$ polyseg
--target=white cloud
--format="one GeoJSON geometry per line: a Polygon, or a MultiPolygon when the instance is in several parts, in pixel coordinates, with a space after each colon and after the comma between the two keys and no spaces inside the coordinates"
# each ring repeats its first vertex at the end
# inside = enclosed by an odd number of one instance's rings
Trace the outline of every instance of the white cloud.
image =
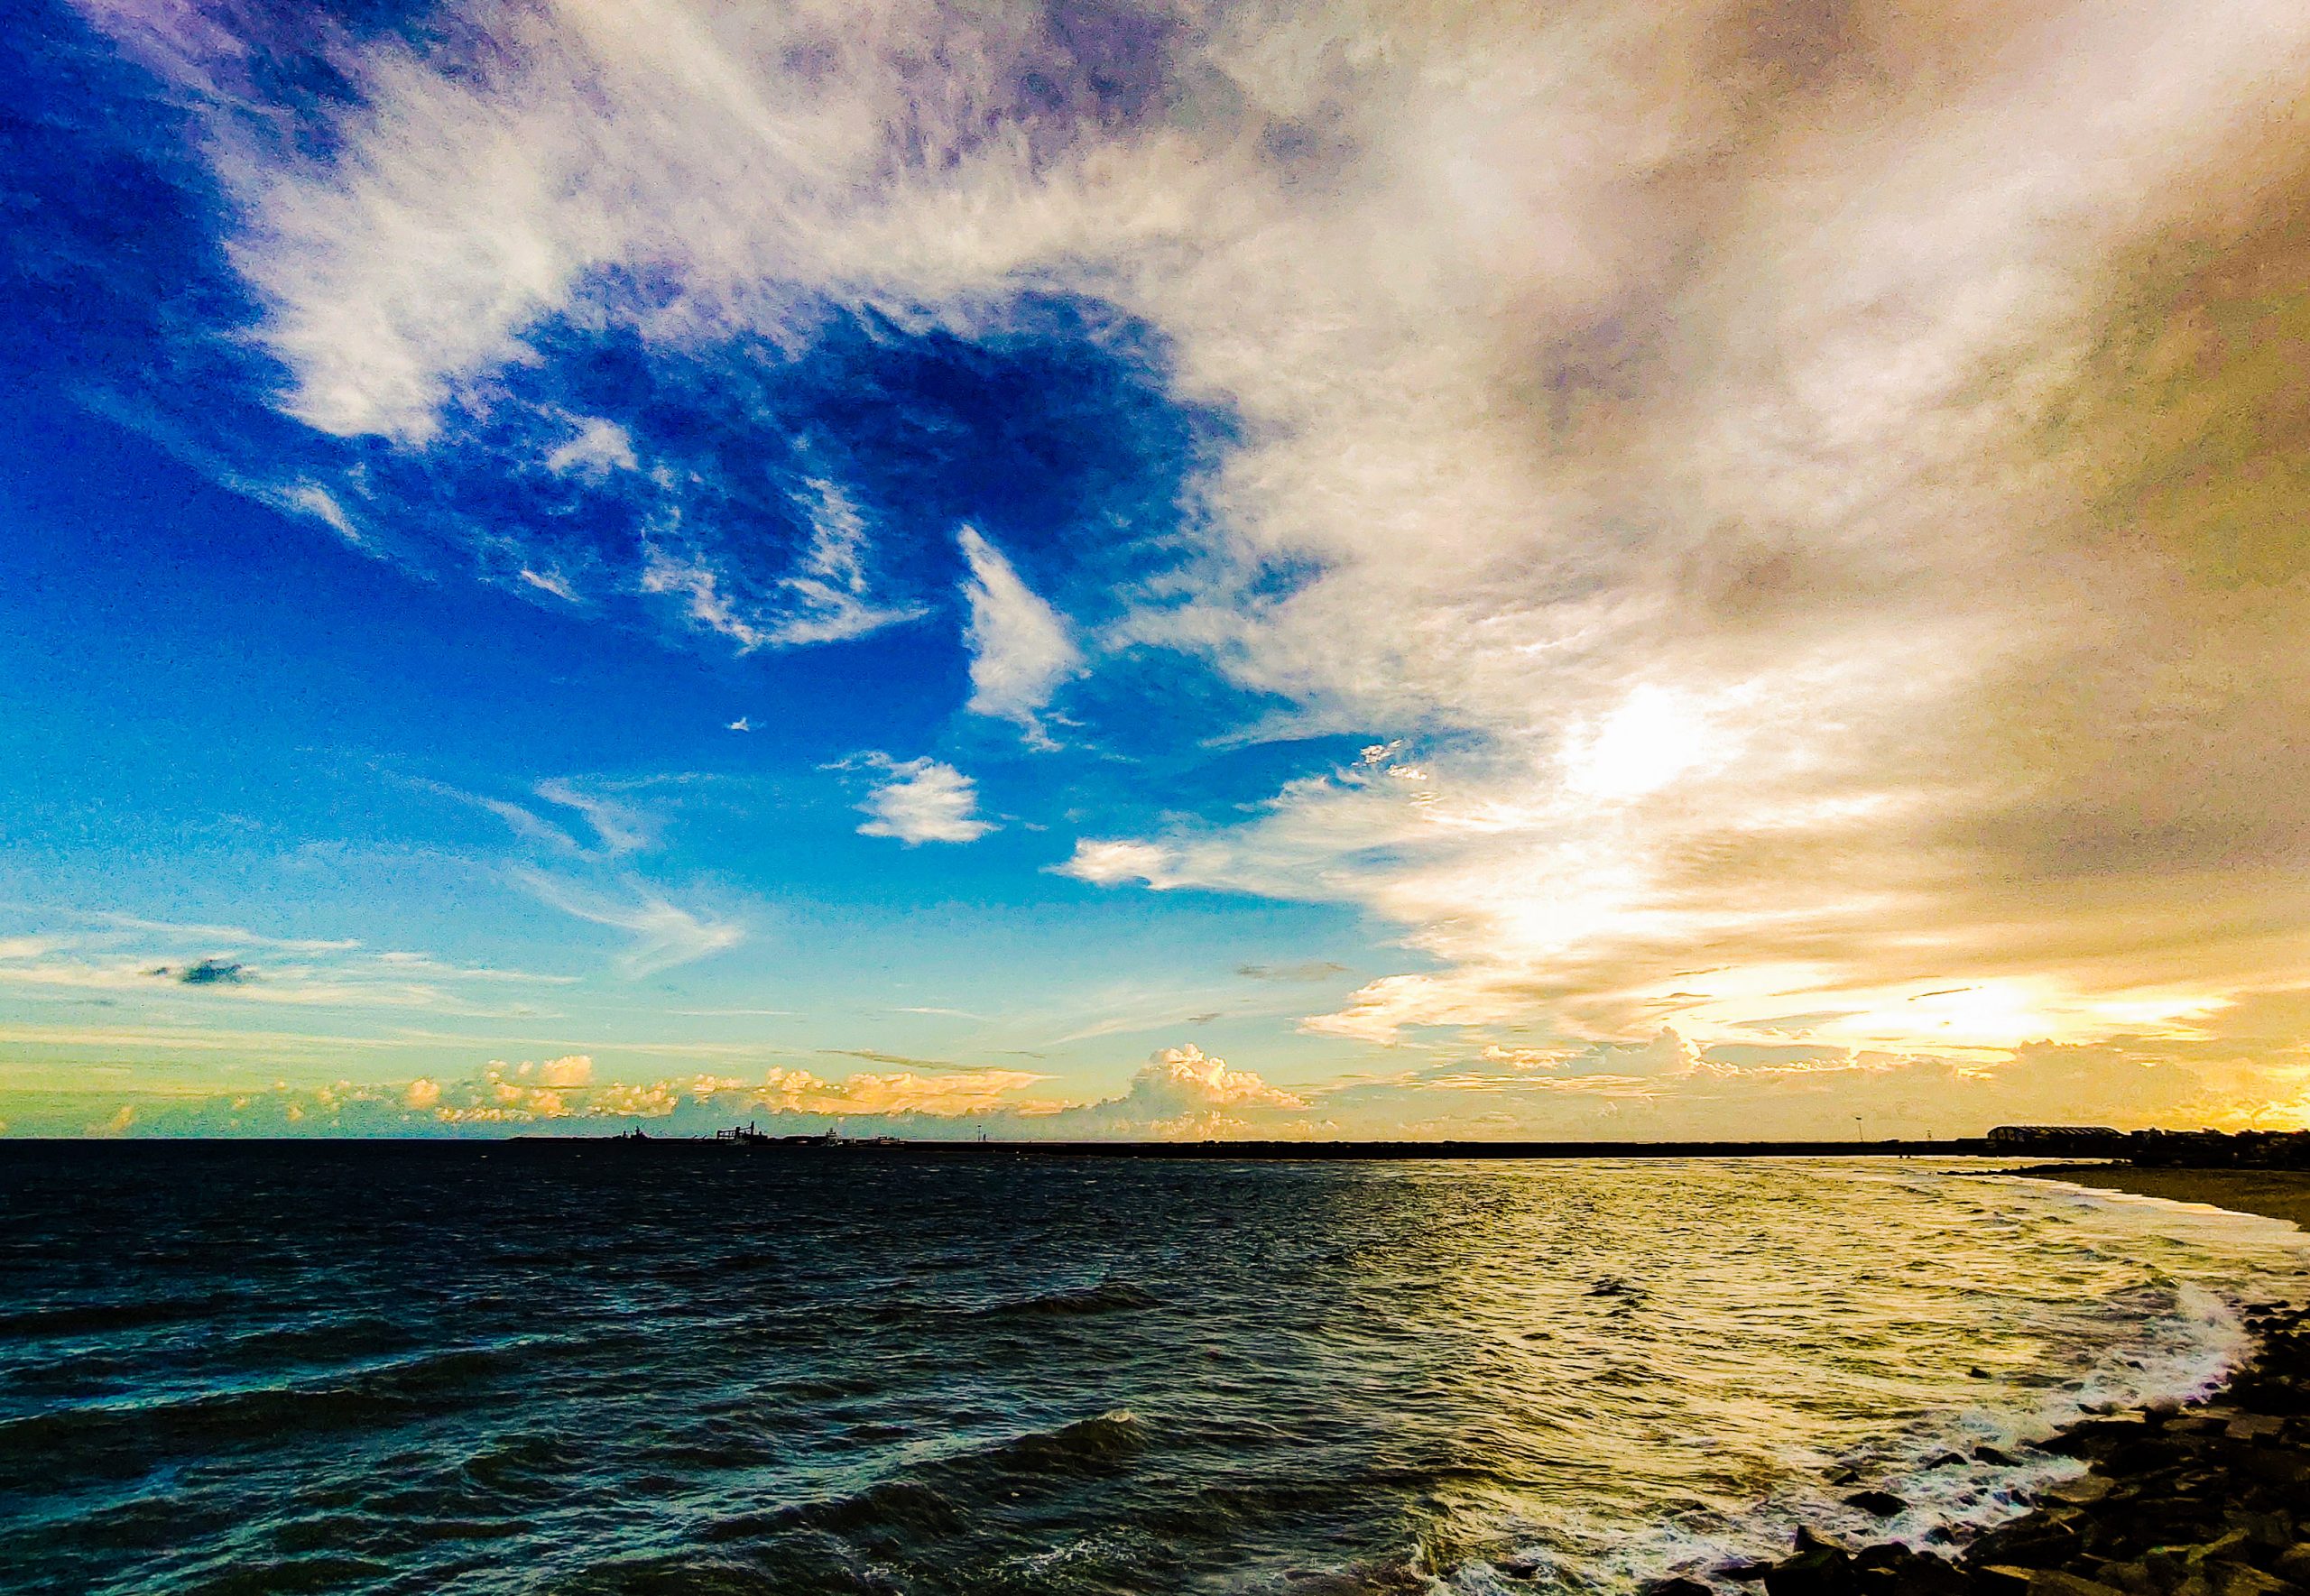
{"type": "Polygon", "coordinates": [[[1267,1084],[1255,1073],[1231,1068],[1224,1059],[1206,1054],[1191,1043],[1157,1050],[1133,1076],[1128,1101],[1160,1114],[1202,1109],[1258,1107],[1298,1111],[1309,1106],[1306,1099],[1267,1084]]]}
{"type": "Polygon", "coordinates": [[[772,630],[772,640],[786,646],[855,639],[920,615],[919,608],[882,605],[871,602],[864,558],[868,541],[865,524],[855,503],[835,483],[815,478],[801,484],[812,530],[810,540],[799,558],[796,573],[781,583],[794,604],[793,613],[772,630]]]}
{"type": "MultiPolygon", "coordinates": [[[[537,1084],[542,1087],[557,1089],[581,1087],[592,1084],[594,1061],[587,1055],[569,1055],[543,1062],[535,1067],[534,1074],[537,1084]]],[[[525,1064],[520,1067],[520,1073],[526,1075],[532,1073],[530,1066],[525,1064]]]]}
{"type": "Polygon", "coordinates": [[[614,855],[638,851],[651,845],[651,833],[647,817],[630,805],[586,790],[567,779],[551,779],[538,783],[534,789],[540,798],[581,814],[608,853],[614,855]]]}
{"type": "Polygon", "coordinates": [[[273,496],[279,507],[321,521],[349,544],[359,547],[367,542],[337,496],[326,488],[313,482],[300,482],[278,490],[273,496]]]}
{"type": "Polygon", "coordinates": [[[634,471],[640,467],[630,434],[616,423],[602,418],[578,418],[576,434],[550,452],[545,460],[546,468],[558,475],[604,475],[613,470],[634,471]]]}
{"type": "Polygon", "coordinates": [[[717,633],[736,641],[742,652],[751,652],[777,640],[774,631],[744,615],[722,590],[720,575],[707,565],[675,557],[653,547],[644,565],[639,585],[642,593],[680,599],[685,618],[696,629],[717,633]]]}
{"type": "Polygon", "coordinates": [[[508,1013],[502,992],[506,986],[565,984],[568,978],[519,970],[468,966],[406,950],[366,950],[355,940],[275,936],[221,924],[174,924],[122,915],[42,909],[41,919],[76,927],[36,936],[0,936],[0,985],[53,992],[103,993],[108,1004],[131,1002],[146,1010],[202,1012],[222,1003],[270,1008],[416,1010],[474,1015],[508,1013]]]}
{"type": "MultiPolygon", "coordinates": [[[[1081,844],[1070,874],[1343,902],[1400,934],[1422,969],[1373,982],[1317,1026],[1361,1040],[1531,1019],[1572,1034],[1644,1035],[1668,1003],[1701,1036],[1760,1012],[1830,1012],[1835,1046],[1917,1035],[1916,977],[1990,992],[1948,1022],[1977,1045],[2087,1035],[2284,983],[2304,955],[2290,861],[2303,776],[2299,585],[2194,577],[2194,540],[2105,507],[2155,499],[2127,447],[2061,453],[2092,400],[2091,364],[2155,244],[2234,239],[2296,161],[2310,10],[2284,0],[2064,0],[1954,13],[1892,8],[1791,56],[1792,14],[1753,5],[1245,8],[1194,14],[1148,64],[1162,88],[1126,115],[1026,11],[917,0],[745,7],[572,4],[471,13],[495,38],[488,73],[386,43],[348,61],[359,93],[323,161],[224,160],[248,222],[232,254],[265,309],[256,334],[291,374],[291,411],[328,432],[431,439],[449,399],[529,356],[524,333],[556,312],[628,317],[654,337],[745,337],[799,350],[829,304],[970,336],[1021,291],[1094,299],[1160,335],[1174,396],[1229,413],[1234,438],[1181,525],[1186,573],[1100,639],[1193,651],[1289,707],[1279,728],[1409,739],[1420,757],[1294,782],[1243,820],[1081,844]],[[2181,855],[2206,816],[2245,821],[2215,893],[2181,855]],[[589,302],[584,284],[639,265],[674,286],[643,312],[589,302]],[[2081,884],[2073,863],[2148,838],[2174,851],[2081,884]],[[1096,113],[1038,109],[1028,82],[1067,88],[1096,113]]],[[[639,580],[740,648],[850,632],[873,618],[854,512],[827,497],[781,618],[669,531],[639,580]]],[[[967,528],[973,708],[1028,728],[1085,659],[1064,620],[967,528]]],[[[2195,301],[2162,278],[2148,320],[2189,336],[2195,301]]],[[[2158,346],[2157,370],[2194,370],[2213,349],[2158,346]]]]}
{"type": "Polygon", "coordinates": [[[1140,881],[1158,889],[1178,884],[1169,850],[1146,842],[1079,839],[1071,858],[1055,867],[1057,872],[1104,887],[1140,881]]]}
{"type": "Polygon", "coordinates": [[[643,783],[588,782],[585,778],[550,778],[534,784],[531,790],[537,798],[578,816],[595,836],[591,845],[576,828],[559,824],[526,805],[473,792],[427,778],[406,778],[409,786],[485,812],[502,821],[517,838],[541,846],[546,853],[600,863],[655,847],[661,817],[613,792],[633,789],[643,783]]]}
{"type": "Polygon", "coordinates": [[[566,578],[557,574],[540,572],[523,566],[517,573],[518,579],[531,587],[572,604],[579,602],[576,592],[566,578]]]}
{"type": "Polygon", "coordinates": [[[970,607],[966,638],[973,655],[969,676],[974,688],[967,706],[975,713],[1012,720],[1026,729],[1031,741],[1044,740],[1038,715],[1059,685],[1083,669],[1083,658],[1063,618],[1024,584],[1003,555],[975,529],[966,526],[956,535],[971,573],[964,589],[970,607]]]}
{"type": "Polygon", "coordinates": [[[993,822],[978,817],[975,783],[953,767],[928,757],[899,762],[876,754],[869,760],[887,775],[858,807],[870,817],[856,828],[861,835],[894,838],[911,845],[926,842],[972,843],[996,828],[993,822]]]}
{"type": "Polygon", "coordinates": [[[541,901],[572,917],[629,932],[634,940],[616,962],[621,972],[631,977],[644,976],[702,959],[742,944],[746,935],[744,926],[680,907],[638,882],[627,881],[622,893],[615,896],[532,869],[522,867],[511,872],[512,878],[541,901]]]}

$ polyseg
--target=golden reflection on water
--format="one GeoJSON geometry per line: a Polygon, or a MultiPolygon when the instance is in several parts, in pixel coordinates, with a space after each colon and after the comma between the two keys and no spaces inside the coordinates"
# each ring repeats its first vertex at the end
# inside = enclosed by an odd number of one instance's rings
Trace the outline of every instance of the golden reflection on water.
{"type": "Polygon", "coordinates": [[[1513,1547],[1527,1561],[1652,1573],[1664,1560],[1705,1561],[1771,1545],[1799,1518],[1885,1532],[1840,1499],[1865,1482],[1894,1481],[1921,1509],[1892,1527],[1920,1538],[1938,1517],[2000,1518],[2017,1481],[2042,1462],[2015,1470],[1918,1466],[1984,1443],[2010,1450],[2077,1408],[2200,1379],[2219,1366],[2235,1333],[2191,1279],[2228,1283],[2257,1270],[2296,1268],[2298,1240],[2259,1221],[2108,1204],[2041,1186],[1868,1161],[1593,1162],[1371,1167],[1364,1178],[1392,1192],[1400,1223],[1354,1259],[1368,1324],[1338,1339],[1381,1361],[1398,1342],[1416,1342],[1420,1385],[1399,1398],[1418,1412],[1401,1466],[1436,1482],[1418,1532],[1431,1570],[1513,1547]]]}

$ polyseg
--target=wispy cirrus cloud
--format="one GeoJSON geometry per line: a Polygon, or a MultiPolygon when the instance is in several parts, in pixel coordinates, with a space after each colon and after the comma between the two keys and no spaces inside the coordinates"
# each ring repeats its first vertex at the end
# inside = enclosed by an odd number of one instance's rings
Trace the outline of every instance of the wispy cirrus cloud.
{"type": "Polygon", "coordinates": [[[626,880],[610,888],[578,882],[533,868],[520,867],[509,872],[510,879],[546,905],[581,920],[630,933],[633,941],[615,961],[620,972],[636,979],[703,959],[740,946],[746,938],[746,928],[739,922],[681,906],[639,881],[626,880]]]}
{"type": "Polygon", "coordinates": [[[238,1005],[347,1010],[416,1010],[473,1015],[530,1013],[531,1005],[508,997],[507,987],[549,989],[569,983],[570,977],[511,969],[467,966],[414,951],[365,948],[354,939],[279,936],[217,924],[178,924],[130,916],[53,909],[18,904],[9,913],[54,929],[0,937],[0,983],[17,992],[99,993],[154,1004],[238,1005]]]}

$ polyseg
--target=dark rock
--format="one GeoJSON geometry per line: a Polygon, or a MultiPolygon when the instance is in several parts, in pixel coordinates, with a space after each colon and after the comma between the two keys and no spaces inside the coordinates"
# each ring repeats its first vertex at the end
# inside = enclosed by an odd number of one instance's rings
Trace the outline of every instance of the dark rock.
{"type": "Polygon", "coordinates": [[[2084,1422],[2073,1426],[2045,1444],[2045,1449],[2066,1455],[2084,1457],[2100,1456],[2122,1443],[2141,1440],[2148,1433],[2143,1422],[2138,1417],[2112,1417],[2084,1422]]]}
{"type": "Polygon", "coordinates": [[[1997,1466],[2010,1466],[2015,1462],[2011,1456],[2000,1449],[1991,1445],[1981,1445],[1974,1448],[1972,1455],[1976,1462],[1997,1466]]]}
{"type": "Polygon", "coordinates": [[[1798,1528],[1795,1553],[1768,1572],[1763,1580],[1769,1596],[1842,1596],[1854,1586],[1853,1556],[1841,1547],[1819,1539],[1805,1527],[1798,1528]]]}
{"type": "Polygon", "coordinates": [[[1869,1490],[1850,1494],[1843,1499],[1846,1504],[1881,1518],[1893,1517],[1906,1510],[1909,1504],[1903,1499],[1890,1492],[1880,1490],[1869,1490]]]}
{"type": "Polygon", "coordinates": [[[2245,1534],[2250,1545],[2264,1551],[2285,1551],[2294,1544],[2294,1524],[2291,1515],[2282,1509],[2265,1511],[2233,1509],[2225,1516],[2231,1527],[2245,1534]]]}
{"type": "Polygon", "coordinates": [[[2117,1444],[2100,1456],[2107,1471],[2114,1474],[2137,1474],[2186,1465],[2198,1454],[2185,1438],[2144,1435],[2117,1444]]]}
{"type": "Polygon", "coordinates": [[[2189,1499],[2227,1499],[2231,1492],[2226,1471],[2213,1469],[2196,1469],[2176,1473],[2167,1483],[2165,1489],[2170,1495],[2189,1499]]]}
{"type": "Polygon", "coordinates": [[[2080,1533],[2068,1522],[2039,1513],[2012,1522],[1979,1537],[1969,1552],[1968,1561],[2041,1568],[2058,1565],[2083,1550],[2080,1533]]]}
{"type": "Polygon", "coordinates": [[[2194,1548],[2187,1555],[2187,1561],[2196,1564],[2230,1560],[2243,1561],[2248,1558],[2252,1542],[2247,1530],[2238,1527],[2230,1527],[2211,1540],[2194,1548]]]}
{"type": "Polygon", "coordinates": [[[2288,1596],[2297,1589],[2287,1581],[2242,1563],[2212,1565],[2206,1573],[2217,1596],[2288,1596]]]}
{"type": "Polygon", "coordinates": [[[1693,1579],[1682,1577],[1673,1577],[1651,1582],[1641,1587],[1645,1596],[1713,1596],[1709,1587],[1693,1579]]]}
{"type": "Polygon", "coordinates": [[[2279,1490],[2296,1502],[2310,1501],[2310,1460],[2296,1453],[2270,1449],[2256,1449],[2240,1459],[2239,1471],[2253,1480],[2279,1490]]]}
{"type": "Polygon", "coordinates": [[[2029,1596],[2124,1596],[2121,1589],[2079,1575],[2061,1571],[2038,1571],[2031,1577],[2027,1587],[2029,1596]]]}
{"type": "Polygon", "coordinates": [[[1974,1583],[1965,1572],[1951,1562],[1937,1556],[1919,1554],[1904,1561],[1891,1571],[1894,1596],[1970,1596],[1974,1583]]]}

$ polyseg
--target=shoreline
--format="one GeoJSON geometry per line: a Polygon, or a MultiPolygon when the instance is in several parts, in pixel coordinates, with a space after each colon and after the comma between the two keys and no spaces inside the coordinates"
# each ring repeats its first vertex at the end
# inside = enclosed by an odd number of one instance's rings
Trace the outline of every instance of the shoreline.
{"type": "Polygon", "coordinates": [[[2010,1176],[2065,1181],[2076,1185],[2194,1204],[2289,1221],[2310,1234],[2310,1171],[2225,1167],[2146,1167],[2118,1163],[2050,1163],[1996,1172],[2010,1176]]]}
{"type": "MultiPolygon", "coordinates": [[[[2084,1461],[2087,1471],[2040,1491],[2028,1512],[1977,1536],[1948,1558],[1888,1541],[1849,1549],[1800,1530],[1792,1554],[1776,1561],[1717,1567],[1714,1579],[1780,1596],[2310,1596],[2310,1305],[2259,1300],[2241,1310],[2255,1349],[2222,1386],[2202,1399],[2086,1418],[2048,1438],[2040,1450],[2084,1461]]],[[[2310,1233],[2310,1172],[2054,1164],[1997,1172],[2204,1205],[2292,1222],[2310,1233]]],[[[1647,1596],[1708,1596],[1713,1587],[1689,1577],[1652,1582],[1647,1596]]],[[[1887,1512],[1905,1505],[1883,1493],[1861,1492],[1848,1501],[1876,1494],[1887,1512]]]]}

